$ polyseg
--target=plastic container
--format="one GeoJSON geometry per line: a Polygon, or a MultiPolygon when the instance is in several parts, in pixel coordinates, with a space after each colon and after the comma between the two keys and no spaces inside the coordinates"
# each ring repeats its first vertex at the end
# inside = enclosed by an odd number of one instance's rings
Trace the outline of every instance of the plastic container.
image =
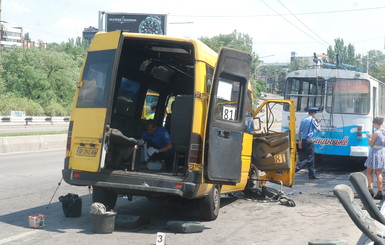
{"type": "Polygon", "coordinates": [[[108,212],[104,214],[95,214],[91,213],[92,229],[94,233],[105,234],[114,232],[115,224],[116,213],[112,212],[108,212]]]}
{"type": "Polygon", "coordinates": [[[32,228],[41,228],[45,226],[45,215],[41,214],[36,214],[29,216],[29,227],[32,228]]]}

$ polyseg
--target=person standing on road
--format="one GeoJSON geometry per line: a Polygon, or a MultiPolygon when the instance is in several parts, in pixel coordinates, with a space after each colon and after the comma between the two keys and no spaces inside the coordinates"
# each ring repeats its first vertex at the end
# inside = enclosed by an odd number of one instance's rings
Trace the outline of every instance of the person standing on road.
{"type": "Polygon", "coordinates": [[[384,118],[380,117],[376,117],[373,121],[373,127],[377,130],[373,133],[373,137],[368,134],[369,144],[371,147],[368,157],[364,165],[367,167],[368,188],[370,193],[374,199],[379,199],[379,200],[383,198],[383,183],[382,170],[385,169],[385,130],[382,126],[384,118]],[[377,178],[378,192],[374,197],[373,186],[373,171],[375,172],[377,178]]]}
{"type": "Polygon", "coordinates": [[[309,174],[309,179],[317,179],[315,174],[314,151],[314,143],[311,141],[314,135],[314,131],[320,131],[320,123],[321,119],[315,119],[316,114],[319,109],[314,107],[308,109],[308,116],[301,121],[298,136],[299,141],[298,146],[299,149],[303,149],[304,155],[305,153],[306,158],[298,163],[296,167],[296,173],[307,165],[309,174]]]}

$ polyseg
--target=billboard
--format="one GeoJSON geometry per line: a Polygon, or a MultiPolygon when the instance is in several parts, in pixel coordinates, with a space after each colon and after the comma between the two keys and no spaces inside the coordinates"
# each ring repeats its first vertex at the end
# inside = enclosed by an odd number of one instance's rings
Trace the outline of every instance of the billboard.
{"type": "Polygon", "coordinates": [[[120,13],[105,13],[105,29],[108,33],[109,31],[122,30],[123,32],[142,33],[165,35],[166,33],[166,27],[167,15],[157,14],[142,14],[120,13]]]}

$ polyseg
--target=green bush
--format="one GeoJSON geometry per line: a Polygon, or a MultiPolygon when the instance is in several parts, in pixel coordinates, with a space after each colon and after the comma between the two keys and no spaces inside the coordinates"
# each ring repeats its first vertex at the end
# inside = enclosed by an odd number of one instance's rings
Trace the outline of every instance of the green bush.
{"type": "Polygon", "coordinates": [[[40,116],[44,115],[44,111],[42,107],[37,103],[29,99],[25,98],[21,98],[11,94],[0,95],[0,114],[4,115],[8,115],[9,111],[25,111],[25,114],[29,116],[40,116]]]}
{"type": "Polygon", "coordinates": [[[48,116],[65,116],[69,115],[69,111],[68,108],[64,108],[63,106],[56,102],[52,102],[44,108],[45,115],[48,116]]]}

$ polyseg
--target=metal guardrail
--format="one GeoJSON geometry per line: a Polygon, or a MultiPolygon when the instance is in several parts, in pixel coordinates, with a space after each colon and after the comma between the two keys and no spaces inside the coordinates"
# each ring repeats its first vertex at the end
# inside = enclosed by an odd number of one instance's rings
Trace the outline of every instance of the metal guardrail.
{"type": "Polygon", "coordinates": [[[30,116],[24,117],[20,117],[2,116],[4,117],[0,117],[0,122],[25,122],[26,126],[29,123],[35,122],[39,122],[43,123],[45,122],[53,124],[55,122],[69,122],[70,118],[71,117],[28,117],[30,116]]]}

